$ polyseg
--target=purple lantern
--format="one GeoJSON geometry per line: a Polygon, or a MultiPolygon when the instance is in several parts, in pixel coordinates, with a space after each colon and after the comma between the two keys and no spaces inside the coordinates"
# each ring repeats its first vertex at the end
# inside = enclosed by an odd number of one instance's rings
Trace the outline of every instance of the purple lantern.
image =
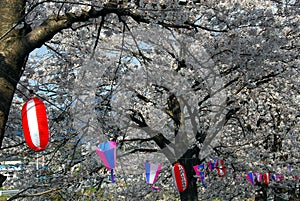
{"type": "Polygon", "coordinates": [[[253,172],[250,172],[246,174],[246,177],[249,182],[253,185],[255,185],[255,174],[254,176],[253,172]]]}

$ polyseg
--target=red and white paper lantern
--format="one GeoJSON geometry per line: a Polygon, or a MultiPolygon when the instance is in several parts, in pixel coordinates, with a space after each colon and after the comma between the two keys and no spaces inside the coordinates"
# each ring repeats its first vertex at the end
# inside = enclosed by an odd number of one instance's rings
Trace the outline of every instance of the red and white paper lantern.
{"type": "Polygon", "coordinates": [[[226,174],[226,168],[224,164],[224,160],[217,160],[216,164],[216,168],[218,172],[218,174],[220,177],[224,177],[226,174]]]}
{"type": "Polygon", "coordinates": [[[185,191],[188,186],[188,182],[185,169],[181,164],[177,163],[172,167],[172,174],[175,182],[175,186],[176,186],[179,192],[181,192],[185,191]]]}
{"type": "Polygon", "coordinates": [[[270,173],[264,173],[263,177],[264,181],[265,184],[268,185],[269,185],[270,181],[270,173]]]}
{"type": "Polygon", "coordinates": [[[44,104],[39,98],[34,97],[34,98],[27,99],[29,100],[23,105],[22,112],[22,123],[24,134],[25,140],[28,146],[35,151],[41,151],[43,150],[47,147],[49,140],[48,122],[45,105],[44,104]]]}

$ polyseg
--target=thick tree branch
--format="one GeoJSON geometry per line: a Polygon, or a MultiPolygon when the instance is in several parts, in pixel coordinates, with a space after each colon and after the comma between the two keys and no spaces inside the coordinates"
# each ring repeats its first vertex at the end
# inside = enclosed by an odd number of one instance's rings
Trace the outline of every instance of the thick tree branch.
{"type": "Polygon", "coordinates": [[[129,110],[133,113],[131,114],[130,115],[131,120],[137,124],[138,124],[138,126],[142,128],[144,127],[148,127],[148,126],[143,116],[140,112],[139,112],[135,110],[131,109],[129,110]]]}
{"type": "MultiPolygon", "coordinates": [[[[149,18],[142,15],[127,8],[116,7],[110,6],[104,6],[106,7],[96,9],[93,7],[88,11],[82,11],[81,15],[77,15],[73,13],[67,13],[61,16],[53,15],[46,20],[39,26],[34,29],[27,35],[23,41],[27,48],[28,52],[32,51],[32,50],[41,46],[47,41],[49,41],[56,34],[65,29],[71,28],[74,23],[81,22],[86,22],[90,19],[97,18],[101,16],[104,17],[109,14],[113,13],[119,16],[130,16],[134,20],[139,23],[150,23],[151,21],[149,18]]],[[[210,31],[224,32],[226,30],[214,30],[196,25],[192,22],[186,22],[182,25],[175,25],[171,23],[163,22],[159,22],[157,23],[164,27],[177,28],[181,28],[190,29],[199,28],[204,29],[210,31]]]]}
{"type": "Polygon", "coordinates": [[[42,45],[47,41],[48,41],[56,34],[65,29],[71,28],[71,27],[74,23],[81,22],[85,22],[89,20],[89,19],[96,18],[101,16],[105,17],[104,16],[111,13],[115,13],[119,15],[129,15],[130,13],[124,9],[120,8],[117,8],[105,7],[99,10],[96,10],[96,9],[92,7],[89,11],[82,11],[81,15],[76,15],[73,13],[67,13],[63,15],[60,16],[54,15],[51,16],[46,20],[39,26],[34,29],[29,33],[27,35],[24,40],[24,42],[29,51],[31,51],[36,48],[40,47],[42,45]]]}
{"type": "Polygon", "coordinates": [[[131,109],[132,114],[129,115],[132,121],[136,123],[140,128],[146,132],[157,145],[165,155],[168,159],[170,161],[174,161],[175,156],[173,152],[172,152],[170,148],[175,148],[174,146],[162,133],[152,130],[147,124],[141,113],[131,109]]]}

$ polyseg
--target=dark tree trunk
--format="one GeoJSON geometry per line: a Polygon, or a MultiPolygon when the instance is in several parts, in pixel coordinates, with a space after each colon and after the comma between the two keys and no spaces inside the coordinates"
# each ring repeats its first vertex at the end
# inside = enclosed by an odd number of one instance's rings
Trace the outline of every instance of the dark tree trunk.
{"type": "MultiPolygon", "coordinates": [[[[24,47],[22,43],[22,39],[26,33],[27,27],[25,23],[21,29],[17,29],[15,26],[22,22],[22,17],[24,16],[25,0],[0,0],[0,67],[0,149],[1,149],[3,140],[4,138],[5,128],[7,121],[11,104],[17,84],[19,81],[26,58],[29,52],[24,51],[24,47]]],[[[0,188],[5,180],[6,180],[6,176],[0,175],[0,188]]]]}
{"type": "Polygon", "coordinates": [[[186,152],[178,162],[182,165],[184,166],[186,173],[188,181],[188,187],[184,192],[180,193],[180,197],[181,201],[198,201],[198,193],[197,178],[193,176],[196,175],[196,174],[193,168],[194,165],[199,165],[201,162],[198,157],[199,151],[200,151],[198,147],[196,145],[195,147],[186,151],[186,152]]]}
{"type": "Polygon", "coordinates": [[[263,183],[257,183],[257,185],[261,187],[260,189],[256,191],[257,193],[257,195],[255,197],[255,201],[266,201],[268,197],[267,196],[268,185],[267,185],[263,183]]]}
{"type": "Polygon", "coordinates": [[[186,160],[181,160],[181,162],[180,162],[185,168],[187,176],[188,182],[188,187],[184,192],[180,193],[180,197],[181,201],[198,201],[197,181],[197,178],[194,177],[195,173],[193,167],[195,165],[195,160],[193,159],[188,159],[186,160]]]}
{"type": "Polygon", "coordinates": [[[0,65],[0,148],[2,147],[2,143],[4,136],[5,128],[7,121],[10,107],[17,84],[21,75],[23,66],[29,51],[25,51],[25,47],[23,42],[24,37],[28,31],[28,26],[24,23],[20,29],[14,25],[22,24],[23,17],[25,12],[25,0],[0,0],[0,65]]]}

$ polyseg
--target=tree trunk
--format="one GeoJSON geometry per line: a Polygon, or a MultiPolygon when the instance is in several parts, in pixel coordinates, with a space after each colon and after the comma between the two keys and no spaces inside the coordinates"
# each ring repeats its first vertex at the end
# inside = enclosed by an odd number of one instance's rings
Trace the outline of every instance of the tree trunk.
{"type": "MultiPolygon", "coordinates": [[[[10,108],[13,98],[16,87],[22,73],[22,68],[24,65],[27,57],[30,51],[25,51],[23,43],[22,43],[24,35],[26,34],[28,30],[25,22],[22,27],[16,25],[22,24],[22,20],[25,12],[25,0],[0,0],[0,66],[0,149],[1,149],[5,131],[5,127],[7,122],[10,108]]],[[[6,177],[0,174],[0,187],[6,179],[6,177]]]]}
{"type": "Polygon", "coordinates": [[[29,53],[24,46],[23,39],[25,35],[28,31],[26,24],[22,22],[24,16],[25,10],[25,0],[0,0],[0,65],[0,149],[2,146],[2,142],[4,138],[5,127],[8,119],[9,111],[16,87],[22,72],[22,68],[27,57],[29,53]],[[20,24],[24,26],[15,26],[20,24]]]}
{"type": "Polygon", "coordinates": [[[198,190],[197,183],[198,179],[195,177],[193,176],[196,174],[193,167],[195,165],[199,165],[201,162],[199,158],[198,157],[200,149],[196,146],[195,146],[192,148],[187,150],[185,153],[178,162],[182,165],[184,166],[186,173],[188,182],[188,186],[186,190],[184,192],[180,193],[180,199],[183,201],[198,201],[198,190]]]}
{"type": "Polygon", "coordinates": [[[267,195],[268,186],[266,184],[262,183],[258,183],[256,184],[260,187],[262,187],[256,191],[255,200],[256,201],[263,201],[267,200],[268,196],[267,195]]]}
{"type": "Polygon", "coordinates": [[[197,179],[195,176],[194,178],[195,172],[192,166],[196,165],[194,161],[196,160],[192,159],[188,159],[184,160],[185,159],[181,160],[181,163],[184,167],[185,168],[188,181],[188,187],[184,192],[180,193],[180,197],[181,201],[198,201],[198,196],[197,183],[197,179]]]}

